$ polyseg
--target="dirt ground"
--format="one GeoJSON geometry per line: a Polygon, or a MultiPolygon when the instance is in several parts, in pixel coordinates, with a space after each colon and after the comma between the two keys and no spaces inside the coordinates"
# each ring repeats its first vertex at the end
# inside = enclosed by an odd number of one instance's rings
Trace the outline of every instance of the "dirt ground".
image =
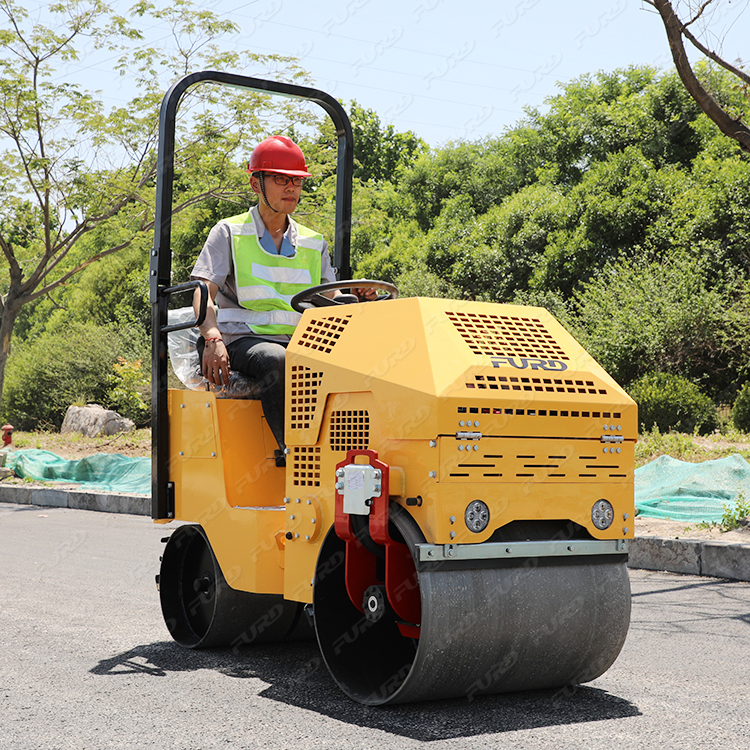
{"type": "Polygon", "coordinates": [[[635,533],[637,537],[650,536],[677,539],[695,539],[717,541],[732,543],[750,543],[750,530],[747,526],[741,530],[721,532],[717,526],[705,528],[691,522],[644,518],[635,517],[635,533]]]}
{"type": "Polygon", "coordinates": [[[151,429],[139,429],[131,432],[102,437],[88,438],[79,433],[31,432],[13,432],[12,447],[17,448],[46,450],[67,459],[78,459],[98,453],[116,453],[131,457],[147,457],[151,455],[151,429]]]}

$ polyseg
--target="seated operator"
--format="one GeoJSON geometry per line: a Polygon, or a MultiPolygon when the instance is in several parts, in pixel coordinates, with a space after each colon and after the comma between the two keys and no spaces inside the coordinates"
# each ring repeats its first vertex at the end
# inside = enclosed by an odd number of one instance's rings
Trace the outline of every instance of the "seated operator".
{"type": "MultiPolygon", "coordinates": [[[[335,280],[326,243],[321,235],[295,222],[290,216],[297,207],[305,178],[310,177],[302,150],[287,136],[272,136],[259,143],[252,153],[248,168],[252,190],[259,196],[259,205],[245,213],[222,220],[212,228],[192,271],[191,278],[206,281],[209,297],[205,320],[199,329],[202,336],[198,343],[204,377],[217,387],[227,383],[230,369],[241,372],[258,384],[263,411],[279,446],[275,454],[277,465],[284,465],[285,349],[301,316],[290,305],[291,297],[309,287],[335,280]]],[[[358,296],[372,299],[376,294],[374,290],[356,289],[358,296]]],[[[196,289],[193,302],[197,316],[200,294],[196,289]]],[[[329,296],[339,296],[337,290],[329,296]]]]}

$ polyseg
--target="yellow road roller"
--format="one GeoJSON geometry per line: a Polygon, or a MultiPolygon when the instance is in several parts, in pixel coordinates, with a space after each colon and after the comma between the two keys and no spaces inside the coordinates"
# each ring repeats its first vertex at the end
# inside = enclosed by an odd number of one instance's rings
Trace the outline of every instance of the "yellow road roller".
{"type": "Polygon", "coordinates": [[[591,681],[609,669],[623,646],[630,620],[630,589],[626,565],[629,539],[633,537],[634,447],[637,435],[637,406],[546,310],[540,308],[437,299],[398,299],[396,289],[382,282],[350,279],[348,264],[351,175],[351,127],[339,104],[318,90],[205,71],[185,78],[168,92],[162,110],[156,234],[151,269],[154,354],[153,519],[158,523],[181,522],[166,540],[159,578],[162,611],[172,637],[185,648],[232,647],[315,637],[334,682],[355,701],[375,705],[564,686],[591,681]],[[334,286],[387,288],[386,300],[338,305],[319,295],[333,285],[311,288],[292,302],[302,315],[287,351],[285,426],[287,445],[286,467],[276,466],[274,441],[258,400],[234,398],[213,390],[167,389],[168,334],[201,322],[168,323],[169,298],[200,283],[170,285],[171,125],[179,98],[191,84],[204,81],[314,100],[330,113],[339,134],[338,197],[334,261],[342,278],[334,286]]]}

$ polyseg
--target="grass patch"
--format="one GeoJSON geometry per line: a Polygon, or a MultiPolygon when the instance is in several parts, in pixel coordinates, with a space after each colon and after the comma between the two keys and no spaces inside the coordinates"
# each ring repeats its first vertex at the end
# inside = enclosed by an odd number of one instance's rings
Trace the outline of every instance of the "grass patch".
{"type": "Polygon", "coordinates": [[[12,447],[19,449],[30,449],[47,450],[65,458],[79,458],[97,453],[119,453],[124,455],[146,457],[151,455],[151,430],[147,428],[108,436],[86,437],[77,432],[63,433],[47,431],[31,432],[17,431],[13,433],[12,447]]]}
{"type": "Polygon", "coordinates": [[[726,457],[737,453],[750,462],[750,435],[729,428],[726,432],[716,432],[706,436],[682,433],[661,433],[656,427],[640,435],[635,450],[635,464],[637,468],[663,455],[668,455],[676,459],[694,463],[726,457]]]}

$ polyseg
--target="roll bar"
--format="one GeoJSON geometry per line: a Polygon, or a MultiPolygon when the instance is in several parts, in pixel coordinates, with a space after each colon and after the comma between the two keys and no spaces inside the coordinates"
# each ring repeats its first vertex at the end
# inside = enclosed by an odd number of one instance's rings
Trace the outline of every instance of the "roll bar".
{"type": "Polygon", "coordinates": [[[330,95],[313,88],[216,71],[202,71],[187,75],[173,85],[165,95],[160,110],[154,238],[149,271],[152,337],[152,517],[157,520],[174,518],[174,492],[168,474],[169,436],[167,397],[168,357],[167,338],[168,331],[200,325],[205,315],[206,287],[201,281],[171,286],[171,222],[173,191],[176,114],[180,100],[189,88],[199,83],[210,82],[229,87],[311,101],[322,107],[333,121],[338,139],[335,223],[333,262],[339,279],[351,279],[350,254],[353,162],[353,139],[350,121],[342,106],[330,95]],[[167,320],[170,295],[196,287],[201,289],[201,313],[196,320],[186,324],[169,326],[167,320]]]}

